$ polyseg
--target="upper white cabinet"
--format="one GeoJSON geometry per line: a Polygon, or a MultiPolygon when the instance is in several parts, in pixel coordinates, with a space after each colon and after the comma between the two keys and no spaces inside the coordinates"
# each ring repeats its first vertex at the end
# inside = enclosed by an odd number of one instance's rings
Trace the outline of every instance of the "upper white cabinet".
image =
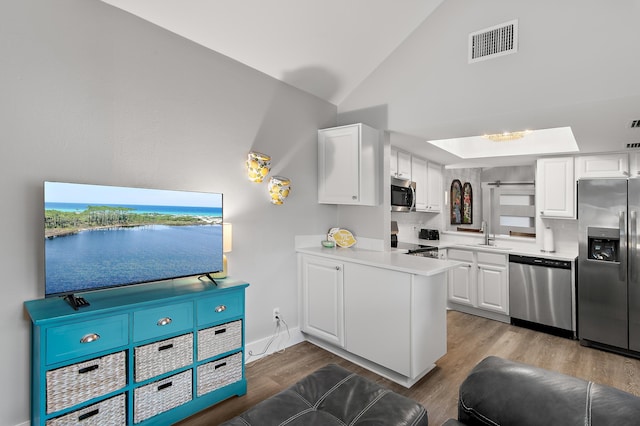
{"type": "Polygon", "coordinates": [[[630,154],[629,164],[630,162],[630,176],[632,177],[636,177],[640,176],[640,152],[634,152],[630,154]]]}
{"type": "Polygon", "coordinates": [[[416,196],[415,205],[416,211],[426,211],[428,204],[428,182],[427,161],[419,157],[411,156],[412,181],[414,181],[416,185],[416,196]]]}
{"type": "Polygon", "coordinates": [[[351,125],[318,130],[318,203],[335,204],[366,205],[372,206],[379,204],[379,195],[381,191],[380,160],[380,140],[378,131],[363,124],[359,123],[351,125]]]}
{"type": "Polygon", "coordinates": [[[391,150],[390,169],[390,176],[402,179],[415,180],[413,177],[412,164],[412,154],[392,148],[391,150]]]}
{"type": "Polygon", "coordinates": [[[427,169],[428,192],[427,195],[427,212],[440,212],[442,209],[443,194],[442,173],[442,168],[439,164],[428,162],[427,169]]]}
{"type": "Polygon", "coordinates": [[[556,218],[575,218],[575,196],[576,180],[574,176],[574,157],[558,157],[556,158],[546,158],[537,160],[536,177],[536,199],[537,209],[541,217],[556,218]]]}
{"type": "Polygon", "coordinates": [[[597,177],[624,177],[629,176],[629,158],[627,154],[623,153],[598,155],[586,156],[579,156],[575,158],[575,179],[597,177]]]}

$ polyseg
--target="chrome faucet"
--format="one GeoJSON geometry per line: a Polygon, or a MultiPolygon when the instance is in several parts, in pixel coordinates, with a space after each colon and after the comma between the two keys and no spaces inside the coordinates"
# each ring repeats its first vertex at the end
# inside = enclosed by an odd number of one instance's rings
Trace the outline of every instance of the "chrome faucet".
{"type": "Polygon", "coordinates": [[[488,228],[487,223],[486,221],[482,221],[481,224],[481,232],[483,233],[484,237],[484,245],[490,245],[492,244],[490,243],[494,241],[494,238],[491,238],[489,232],[488,228]]]}

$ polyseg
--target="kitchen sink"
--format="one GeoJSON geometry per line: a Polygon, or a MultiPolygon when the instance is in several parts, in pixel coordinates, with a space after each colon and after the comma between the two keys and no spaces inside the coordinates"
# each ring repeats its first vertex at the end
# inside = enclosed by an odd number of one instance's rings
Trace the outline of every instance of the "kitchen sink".
{"type": "Polygon", "coordinates": [[[460,244],[463,246],[479,248],[486,248],[491,249],[509,251],[507,250],[512,250],[512,248],[508,247],[497,246],[492,244],[476,243],[474,244],[460,244]]]}

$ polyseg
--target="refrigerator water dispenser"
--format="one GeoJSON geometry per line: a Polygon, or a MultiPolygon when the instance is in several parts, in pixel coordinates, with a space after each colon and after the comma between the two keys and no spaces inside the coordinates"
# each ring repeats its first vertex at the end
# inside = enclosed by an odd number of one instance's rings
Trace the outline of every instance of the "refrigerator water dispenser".
{"type": "Polygon", "coordinates": [[[610,262],[619,262],[620,230],[615,228],[604,228],[588,227],[588,259],[610,262]]]}

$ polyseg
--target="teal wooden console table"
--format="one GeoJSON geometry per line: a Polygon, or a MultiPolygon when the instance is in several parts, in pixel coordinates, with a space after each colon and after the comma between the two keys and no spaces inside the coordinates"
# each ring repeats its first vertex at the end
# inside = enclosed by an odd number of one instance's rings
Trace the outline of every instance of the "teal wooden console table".
{"type": "Polygon", "coordinates": [[[94,425],[165,425],[173,423],[232,396],[245,395],[247,387],[244,368],[244,326],[245,288],[250,284],[230,279],[217,280],[217,286],[207,280],[191,277],[160,282],[82,293],[90,305],[76,311],[61,298],[47,298],[24,302],[32,323],[32,344],[31,425],[53,426],[73,424],[94,425]]]}

